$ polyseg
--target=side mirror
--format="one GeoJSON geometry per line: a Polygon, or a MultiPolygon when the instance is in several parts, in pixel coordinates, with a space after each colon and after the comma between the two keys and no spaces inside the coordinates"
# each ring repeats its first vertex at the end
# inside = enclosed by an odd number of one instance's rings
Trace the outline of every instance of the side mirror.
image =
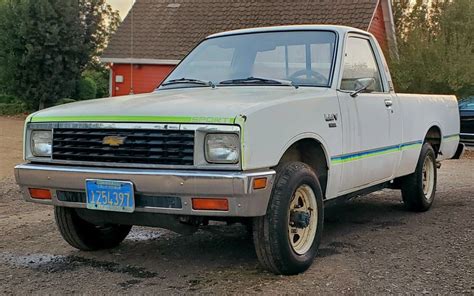
{"type": "Polygon", "coordinates": [[[351,97],[357,97],[359,93],[363,92],[368,89],[375,84],[375,79],[373,78],[358,78],[354,83],[354,89],[356,89],[352,92],[350,94],[351,97]]]}

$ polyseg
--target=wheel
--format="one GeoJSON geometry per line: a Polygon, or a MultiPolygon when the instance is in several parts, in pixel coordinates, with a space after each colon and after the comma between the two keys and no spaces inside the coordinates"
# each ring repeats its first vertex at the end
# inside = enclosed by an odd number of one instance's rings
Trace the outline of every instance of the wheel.
{"type": "Polygon", "coordinates": [[[437,171],[435,151],[429,143],[425,143],[422,148],[415,172],[412,174],[403,178],[401,184],[402,197],[405,205],[408,210],[420,212],[427,211],[433,203],[435,197],[437,178],[437,171]]]}
{"type": "Polygon", "coordinates": [[[253,218],[253,238],[258,259],[263,267],[276,274],[283,274],[288,275],[301,273],[309,268],[315,258],[321,239],[323,229],[324,213],[322,193],[318,179],[314,171],[308,165],[298,162],[290,162],[277,169],[277,175],[267,211],[265,216],[253,218]]]}
{"type": "Polygon", "coordinates": [[[92,224],[79,217],[74,208],[59,207],[55,207],[55,217],[56,223],[62,236],[71,246],[84,251],[91,251],[116,247],[122,242],[131,230],[131,226],[121,225],[110,225],[100,226],[92,224]]]}

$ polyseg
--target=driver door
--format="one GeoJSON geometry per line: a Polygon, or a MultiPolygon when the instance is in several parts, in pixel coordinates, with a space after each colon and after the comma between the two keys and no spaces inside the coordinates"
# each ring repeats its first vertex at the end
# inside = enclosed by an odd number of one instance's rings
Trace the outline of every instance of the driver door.
{"type": "Polygon", "coordinates": [[[375,54],[374,45],[368,37],[356,35],[348,36],[346,43],[342,77],[338,96],[340,101],[343,126],[343,151],[341,191],[354,191],[350,189],[362,188],[379,183],[389,179],[393,176],[399,154],[398,150],[399,136],[396,119],[398,112],[398,107],[383,78],[380,65],[375,54]],[[360,87],[359,81],[365,79],[373,79],[374,83],[366,91],[351,97],[351,93],[360,87]]]}

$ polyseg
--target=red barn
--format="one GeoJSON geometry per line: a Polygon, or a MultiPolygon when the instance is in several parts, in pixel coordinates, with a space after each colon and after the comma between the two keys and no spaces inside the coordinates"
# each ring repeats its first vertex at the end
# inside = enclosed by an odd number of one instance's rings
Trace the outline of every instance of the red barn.
{"type": "Polygon", "coordinates": [[[382,47],[387,53],[395,47],[395,33],[390,0],[225,0],[137,0],[113,38],[101,58],[102,62],[109,64],[111,69],[110,88],[112,96],[144,93],[153,91],[188,52],[203,38],[213,33],[236,29],[267,26],[310,24],[327,24],[346,25],[369,31],[375,35],[382,47]]]}

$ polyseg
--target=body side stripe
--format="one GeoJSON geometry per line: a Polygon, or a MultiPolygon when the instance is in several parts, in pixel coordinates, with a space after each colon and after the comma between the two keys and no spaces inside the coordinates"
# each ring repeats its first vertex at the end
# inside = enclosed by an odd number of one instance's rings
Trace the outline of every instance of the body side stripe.
{"type": "Polygon", "coordinates": [[[451,135],[443,136],[443,140],[449,141],[454,140],[456,140],[460,138],[460,135],[458,134],[453,134],[451,135]]]}
{"type": "Polygon", "coordinates": [[[406,150],[419,148],[422,145],[423,141],[415,141],[379,148],[368,150],[358,152],[335,156],[331,157],[331,163],[338,164],[367,158],[396,152],[406,150]]]}

